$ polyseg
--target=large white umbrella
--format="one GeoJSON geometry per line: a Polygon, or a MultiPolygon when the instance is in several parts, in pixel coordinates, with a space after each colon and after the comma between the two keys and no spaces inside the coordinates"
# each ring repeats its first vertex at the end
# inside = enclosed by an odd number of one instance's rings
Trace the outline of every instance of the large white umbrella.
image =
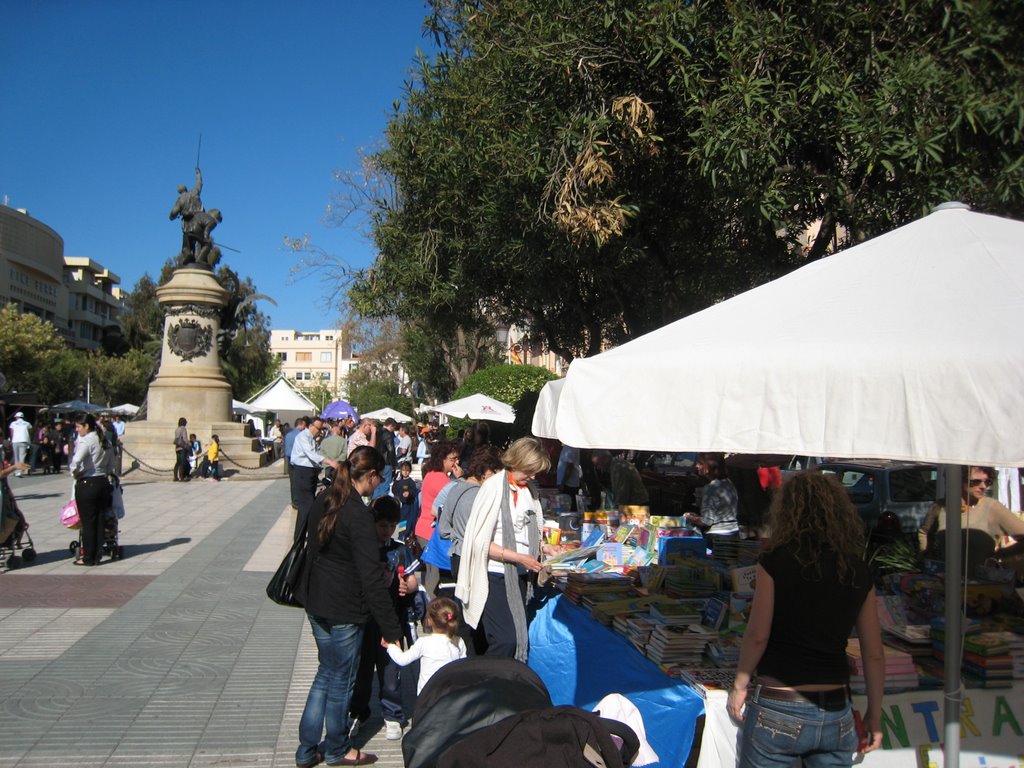
{"type": "Polygon", "coordinates": [[[431,407],[429,410],[452,417],[494,421],[506,423],[511,423],[515,421],[515,412],[512,406],[477,392],[477,394],[431,407]]]}
{"type": "Polygon", "coordinates": [[[409,423],[413,422],[413,418],[389,407],[386,407],[362,414],[363,418],[369,418],[377,420],[384,420],[391,418],[400,423],[409,423]]]}
{"type": "MultiPolygon", "coordinates": [[[[955,465],[1024,466],[1024,347],[1019,338],[1019,320],[1024,312],[1024,223],[972,212],[961,205],[948,203],[927,216],[590,359],[573,361],[556,404],[555,427],[560,440],[575,446],[893,458],[944,463],[948,505],[946,594],[959,594],[960,561],[959,474],[955,465]]],[[[946,706],[944,736],[947,765],[956,765],[959,746],[960,613],[956,600],[947,601],[946,706]]]]}
{"type": "Polygon", "coordinates": [[[572,362],[557,406],[556,429],[560,440],[574,446],[675,451],[690,450],[901,459],[955,464],[1024,465],[1024,351],[1019,324],[1024,312],[1024,223],[956,208],[942,209],[905,226],[817,262],[597,356],[572,362]]]}
{"type": "Polygon", "coordinates": [[[556,420],[558,402],[565,382],[565,378],[549,381],[544,385],[538,396],[538,402],[534,414],[531,431],[534,436],[544,438],[557,439],[556,420]]]}
{"type": "Polygon", "coordinates": [[[130,417],[135,415],[139,411],[140,407],[130,403],[123,403],[123,404],[115,406],[109,409],[107,409],[109,413],[117,415],[130,417]]]}

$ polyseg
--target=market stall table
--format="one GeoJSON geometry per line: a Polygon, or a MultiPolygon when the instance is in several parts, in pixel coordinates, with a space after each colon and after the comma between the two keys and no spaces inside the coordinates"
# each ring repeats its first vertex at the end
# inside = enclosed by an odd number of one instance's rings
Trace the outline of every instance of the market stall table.
{"type": "Polygon", "coordinates": [[[530,645],[529,665],[543,680],[555,705],[574,705],[590,711],[607,693],[619,693],[628,698],[642,713],[648,740],[661,759],[657,766],[679,768],[685,765],[693,742],[696,720],[704,711],[703,698],[689,687],[668,676],[624,638],[592,619],[587,612],[561,595],[546,601],[532,620],[529,633],[530,645]]]}
{"type": "MultiPolygon", "coordinates": [[[[1012,689],[965,689],[961,713],[961,766],[1011,766],[1024,764],[1024,687],[1017,682],[1012,689]]],[[[864,765],[874,768],[905,768],[909,766],[942,766],[943,690],[918,690],[884,695],[882,710],[883,748],[864,757],[864,765]]],[[[736,765],[737,727],[726,711],[726,695],[725,691],[709,693],[706,704],[706,716],[697,768],[717,768],[736,765]]],[[[854,695],[854,707],[863,713],[866,704],[866,697],[854,695]]]]}

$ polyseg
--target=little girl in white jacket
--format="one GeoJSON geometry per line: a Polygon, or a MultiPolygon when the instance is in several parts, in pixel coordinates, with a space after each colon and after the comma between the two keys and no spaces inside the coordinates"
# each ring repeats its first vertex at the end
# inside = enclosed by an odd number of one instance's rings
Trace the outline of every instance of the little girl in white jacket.
{"type": "Polygon", "coordinates": [[[442,667],[446,664],[466,657],[467,653],[464,641],[457,634],[458,627],[457,606],[448,598],[434,598],[427,607],[427,622],[434,633],[421,636],[408,650],[403,651],[397,643],[387,644],[387,651],[391,659],[399,666],[407,666],[419,658],[421,662],[416,694],[422,691],[429,679],[442,667]]]}

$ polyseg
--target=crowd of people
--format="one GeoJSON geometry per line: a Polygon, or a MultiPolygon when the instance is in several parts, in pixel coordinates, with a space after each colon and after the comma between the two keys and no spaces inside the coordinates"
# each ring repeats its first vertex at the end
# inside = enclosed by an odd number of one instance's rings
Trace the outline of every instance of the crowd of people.
{"type": "MultiPolygon", "coordinates": [[[[14,412],[9,422],[5,442],[5,455],[9,457],[12,463],[27,465],[27,469],[14,471],[13,476],[20,477],[38,472],[45,475],[62,473],[68,465],[77,435],[74,420],[59,414],[47,419],[38,416],[32,421],[26,420],[24,411],[14,412]]],[[[126,424],[120,415],[103,415],[95,418],[98,431],[106,443],[114,445],[119,451],[126,424]]]]}

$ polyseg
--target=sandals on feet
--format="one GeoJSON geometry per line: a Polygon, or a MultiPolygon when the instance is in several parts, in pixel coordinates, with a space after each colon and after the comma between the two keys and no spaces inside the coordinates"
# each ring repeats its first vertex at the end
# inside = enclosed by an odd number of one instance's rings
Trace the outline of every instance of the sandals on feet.
{"type": "Polygon", "coordinates": [[[375,763],[378,759],[376,755],[362,752],[358,750],[355,758],[350,758],[344,757],[337,761],[327,763],[328,766],[356,766],[369,765],[375,763]]]}

